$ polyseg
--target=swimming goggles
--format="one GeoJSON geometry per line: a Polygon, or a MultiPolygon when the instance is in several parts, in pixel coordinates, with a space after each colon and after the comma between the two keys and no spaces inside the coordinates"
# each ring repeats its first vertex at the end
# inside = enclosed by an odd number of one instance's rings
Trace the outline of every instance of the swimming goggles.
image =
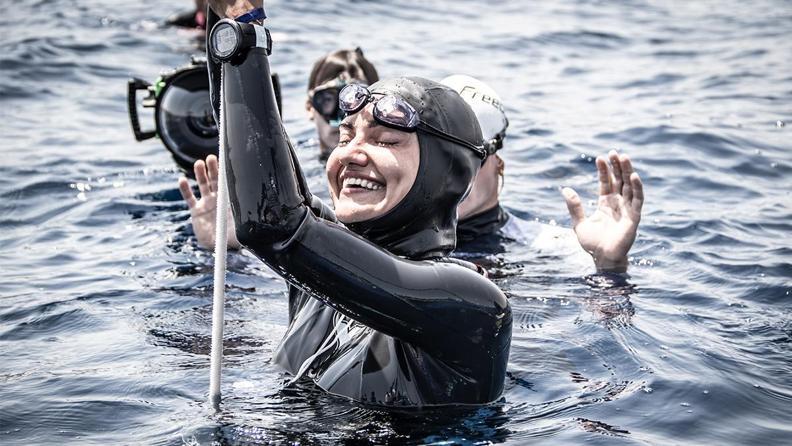
{"type": "Polygon", "coordinates": [[[487,157],[487,152],[483,146],[474,144],[442,131],[425,122],[421,121],[418,112],[403,98],[391,94],[371,93],[365,86],[358,84],[349,84],[340,91],[338,102],[341,110],[345,112],[347,116],[358,112],[370,102],[374,102],[373,115],[375,120],[380,124],[388,127],[407,132],[414,132],[419,128],[425,132],[472,150],[483,160],[487,157]],[[374,95],[382,96],[378,99],[373,99],[374,95]]]}

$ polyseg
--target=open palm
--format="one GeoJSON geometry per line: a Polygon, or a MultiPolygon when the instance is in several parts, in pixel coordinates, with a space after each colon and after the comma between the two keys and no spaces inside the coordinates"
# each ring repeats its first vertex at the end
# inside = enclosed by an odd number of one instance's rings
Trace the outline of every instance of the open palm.
{"type": "MultiPolygon", "coordinates": [[[[179,181],[179,188],[182,195],[187,204],[191,214],[191,221],[198,244],[207,249],[214,249],[215,239],[218,176],[219,170],[218,157],[209,154],[205,162],[201,160],[196,161],[194,165],[194,172],[201,198],[196,198],[186,177],[182,177],[179,181]]],[[[228,233],[228,247],[232,249],[238,249],[242,247],[236,239],[233,220],[229,214],[228,233]]]]}
{"type": "Polygon", "coordinates": [[[586,218],[580,198],[574,190],[567,188],[562,189],[572,221],[573,227],[582,248],[591,254],[599,271],[625,272],[627,268],[627,255],[635,239],[641,216],[641,211],[644,199],[642,183],[638,174],[634,171],[628,155],[619,155],[615,150],[608,153],[608,160],[599,156],[596,161],[600,186],[599,197],[596,211],[590,216],[586,218]]]}

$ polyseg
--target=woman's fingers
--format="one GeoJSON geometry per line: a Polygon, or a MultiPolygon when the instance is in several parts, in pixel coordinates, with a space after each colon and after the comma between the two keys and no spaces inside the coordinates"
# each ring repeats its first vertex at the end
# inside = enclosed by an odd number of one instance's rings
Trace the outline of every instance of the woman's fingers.
{"type": "Polygon", "coordinates": [[[619,156],[616,150],[611,150],[608,154],[609,163],[613,171],[613,192],[620,194],[622,193],[622,189],[624,182],[622,175],[621,166],[619,160],[619,156]]]}
{"type": "Polygon", "coordinates": [[[640,218],[642,207],[644,200],[644,195],[642,182],[637,172],[633,172],[630,177],[630,183],[632,188],[633,194],[633,198],[631,203],[631,207],[634,213],[640,218]]]}
{"type": "Polygon", "coordinates": [[[564,196],[571,219],[573,229],[583,220],[586,218],[580,198],[576,192],[570,188],[566,187],[562,189],[562,195],[564,196]]]}
{"type": "Polygon", "coordinates": [[[207,174],[206,163],[202,160],[197,160],[194,165],[194,169],[195,177],[199,187],[199,191],[202,197],[206,197],[210,195],[211,189],[209,183],[208,172],[207,174]]]}
{"type": "Polygon", "coordinates": [[[254,8],[261,7],[263,6],[263,0],[208,0],[208,2],[213,11],[221,18],[227,17],[231,18],[238,17],[254,8]]]}
{"type": "Polygon", "coordinates": [[[219,171],[218,158],[214,155],[209,155],[206,159],[206,164],[208,172],[210,190],[213,192],[216,192],[218,188],[218,177],[219,171]]]}
{"type": "Polygon", "coordinates": [[[619,160],[620,165],[623,184],[622,194],[624,199],[626,203],[630,203],[633,198],[633,190],[630,178],[634,172],[629,156],[625,155],[620,155],[619,160]]]}
{"type": "Polygon", "coordinates": [[[596,159],[596,165],[598,172],[599,181],[600,185],[600,195],[607,195],[612,193],[613,191],[612,177],[608,163],[603,157],[599,156],[596,159]]]}
{"type": "Polygon", "coordinates": [[[196,199],[192,191],[191,187],[187,178],[185,177],[181,177],[178,182],[180,192],[183,198],[187,204],[189,209],[192,209],[196,204],[196,199]]]}

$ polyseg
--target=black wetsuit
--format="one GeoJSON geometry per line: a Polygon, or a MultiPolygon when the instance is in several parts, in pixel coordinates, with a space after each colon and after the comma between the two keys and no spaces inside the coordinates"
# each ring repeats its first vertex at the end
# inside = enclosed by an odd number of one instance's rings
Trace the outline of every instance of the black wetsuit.
{"type": "Polygon", "coordinates": [[[465,242],[471,242],[479,238],[490,236],[497,234],[506,224],[510,216],[508,212],[498,204],[492,208],[476,215],[459,221],[457,228],[457,239],[458,243],[465,242]]]}
{"type": "MultiPolygon", "coordinates": [[[[497,400],[502,393],[511,337],[511,310],[503,293],[480,273],[445,257],[454,245],[455,207],[475,172],[476,160],[461,147],[455,148],[419,133],[421,158],[417,182],[402,202],[383,218],[344,227],[310,195],[276,107],[265,49],[255,48],[233,62],[221,64],[224,84],[224,135],[227,151],[227,172],[231,205],[239,241],[289,282],[289,327],[275,355],[276,362],[297,377],[308,377],[326,391],[371,404],[406,407],[457,404],[483,404],[497,400]]],[[[418,89],[423,81],[404,81],[393,88],[418,89]]],[[[475,119],[468,107],[459,120],[462,127],[475,119]]],[[[428,106],[437,92],[431,84],[424,93],[428,106]]],[[[210,61],[214,90],[217,94],[217,64],[210,61]]],[[[443,111],[454,112],[458,104],[447,104],[443,111]]],[[[477,124],[470,140],[481,139],[477,124]]],[[[433,111],[424,110],[421,118],[431,119],[433,111]]],[[[448,128],[451,124],[436,121],[435,126],[448,128]]]]}
{"type": "Polygon", "coordinates": [[[483,212],[460,221],[457,228],[457,246],[453,254],[456,257],[475,262],[477,264],[487,263],[483,258],[492,255],[501,254],[507,252],[507,245],[515,240],[515,234],[511,234],[504,230],[509,222],[514,218],[506,209],[498,204],[492,208],[483,212]]]}

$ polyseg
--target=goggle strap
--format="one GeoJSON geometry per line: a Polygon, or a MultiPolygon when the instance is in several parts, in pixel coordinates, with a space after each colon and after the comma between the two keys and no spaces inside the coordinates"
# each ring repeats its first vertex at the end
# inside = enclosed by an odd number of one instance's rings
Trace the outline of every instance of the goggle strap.
{"type": "Polygon", "coordinates": [[[402,131],[409,133],[415,133],[417,130],[417,128],[410,128],[401,126],[397,124],[390,123],[381,119],[374,113],[374,119],[380,124],[386,127],[402,131]]]}
{"type": "Polygon", "coordinates": [[[455,136],[444,132],[424,122],[420,122],[418,126],[423,128],[425,130],[434,135],[448,140],[449,141],[470,149],[474,151],[482,159],[486,158],[488,154],[483,146],[478,146],[455,136]]]}

